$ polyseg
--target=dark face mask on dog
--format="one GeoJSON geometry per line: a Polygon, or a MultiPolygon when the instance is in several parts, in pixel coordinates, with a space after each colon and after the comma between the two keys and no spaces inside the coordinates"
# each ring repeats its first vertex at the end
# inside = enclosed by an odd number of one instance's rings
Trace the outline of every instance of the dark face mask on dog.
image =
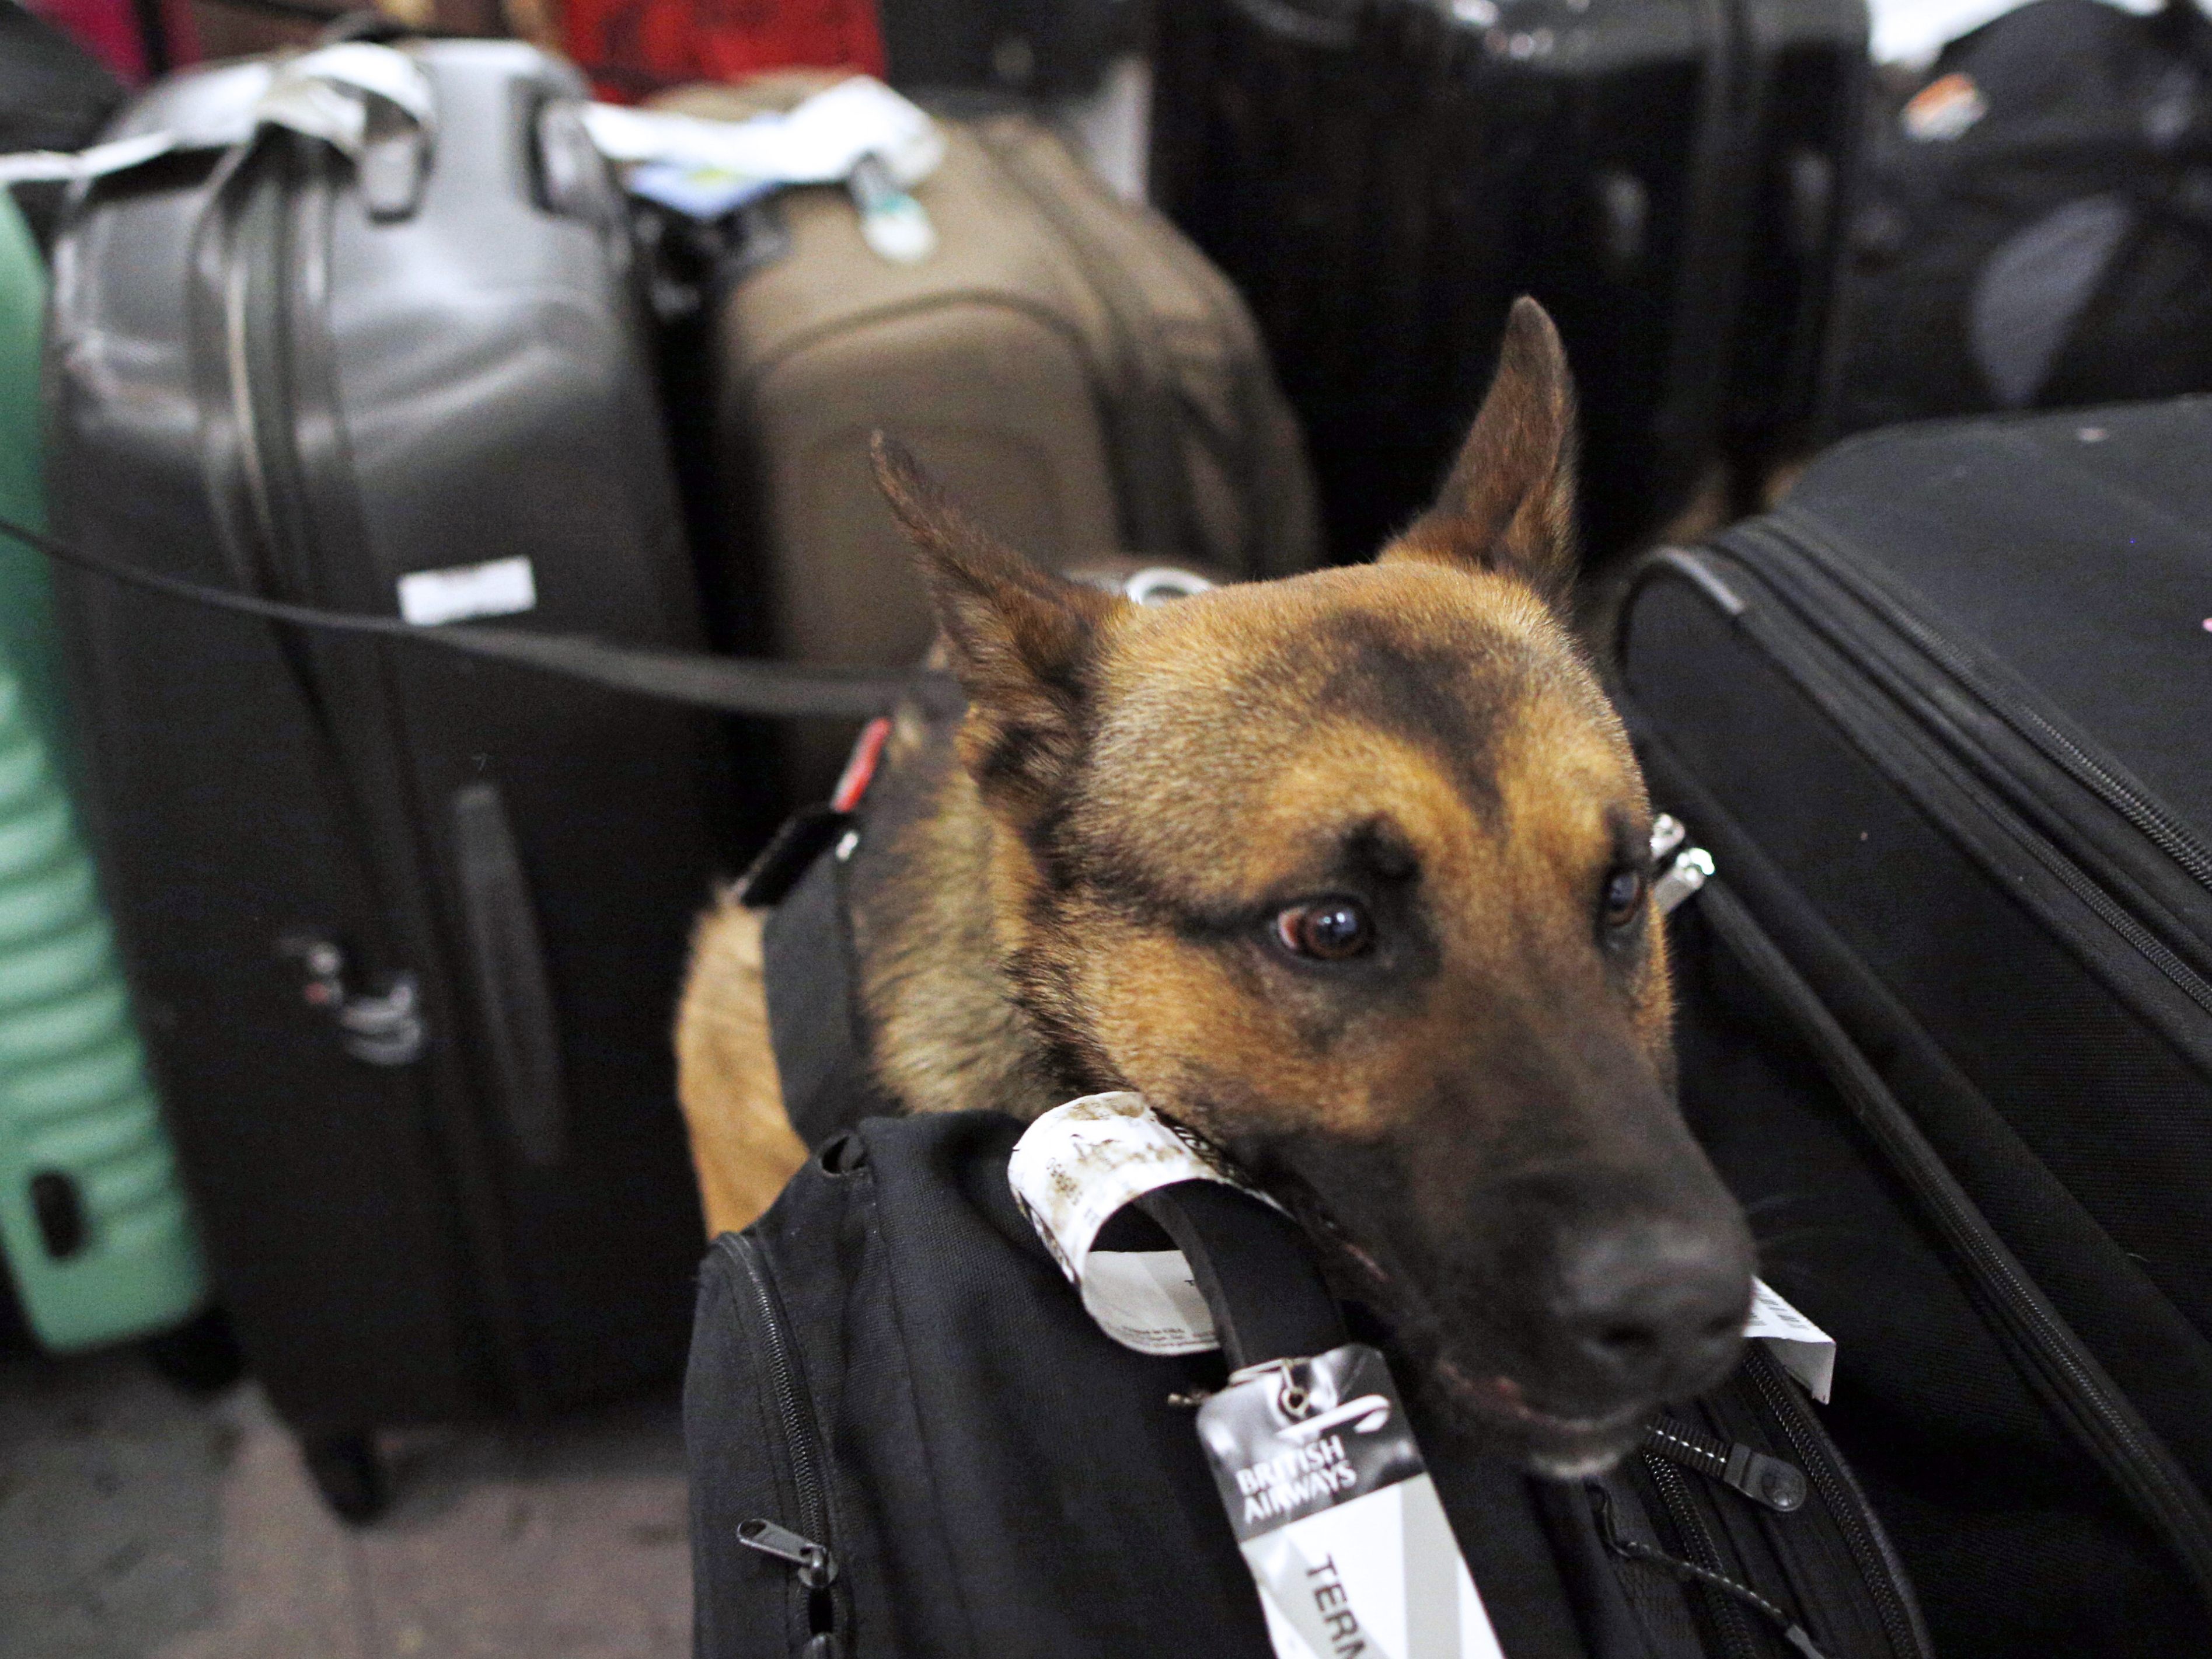
{"type": "Polygon", "coordinates": [[[1455,1420],[1554,1474],[1601,1468],[1632,1445],[1649,1407],[1717,1383],[1735,1359],[1753,1268],[1748,1231],[1674,1106],[1665,943],[1650,899],[1650,809],[1624,732],[1564,621],[1573,576],[1572,391],[1555,331],[1527,300],[1514,308],[1496,381],[1438,501],[1373,562],[1144,607],[1042,573],[963,518],[902,453],[878,441],[878,476],[921,554],[952,665],[969,697],[958,747],[994,826],[991,902],[1007,982],[1070,1094],[1125,1087],[1227,1148],[1328,1240],[1346,1288],[1381,1306],[1455,1420]]]}

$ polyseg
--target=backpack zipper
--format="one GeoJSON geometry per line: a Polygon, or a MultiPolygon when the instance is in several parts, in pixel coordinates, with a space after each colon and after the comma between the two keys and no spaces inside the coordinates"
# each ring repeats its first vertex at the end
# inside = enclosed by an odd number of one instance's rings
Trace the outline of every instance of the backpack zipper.
{"type": "Polygon", "coordinates": [[[1647,1424],[1641,1449],[1717,1481],[1776,1513],[1789,1514],[1802,1507],[1807,1492],[1806,1477],[1801,1470],[1783,1460],[1759,1452],[1741,1442],[1725,1442],[1662,1413],[1647,1424]]]}
{"type": "Polygon", "coordinates": [[[804,1659],[825,1659],[837,1650],[836,1637],[846,1622],[838,1573],[819,1431],[787,1331],[780,1303],[757,1245],[748,1236],[729,1235],[718,1243],[744,1273],[759,1337],[758,1350],[775,1401],[777,1419],[797,1499],[799,1526],[794,1530],[766,1517],[748,1518],[735,1529],[740,1546],[787,1562],[805,1597],[811,1638],[799,1651],[804,1659]]]}
{"type": "MultiPolygon", "coordinates": [[[[1750,1592],[1725,1574],[1718,1548],[1680,1471],[1666,1458],[1646,1450],[1642,1460],[1671,1522],[1696,1580],[1715,1592],[1708,1604],[1723,1646],[1731,1659],[1759,1659],[1758,1644],[1740,1603],[1750,1592]]],[[[1610,1501],[1600,1502],[1601,1529],[1609,1547],[1631,1559],[1638,1557],[1610,1525],[1610,1501]]],[[[1653,1552],[1652,1565],[1671,1567],[1675,1564],[1653,1552]]]]}
{"type": "Polygon", "coordinates": [[[1783,1432],[1803,1473],[1809,1478],[1849,1547],[1863,1580],[1872,1588],[1881,1624],[1894,1654],[1926,1659],[1933,1650],[1915,1605],[1899,1586],[1906,1581],[1904,1569],[1885,1535],[1868,1519],[1872,1510],[1852,1474],[1832,1454],[1826,1432],[1773,1358],[1754,1342],[1742,1367],[1783,1432]]]}

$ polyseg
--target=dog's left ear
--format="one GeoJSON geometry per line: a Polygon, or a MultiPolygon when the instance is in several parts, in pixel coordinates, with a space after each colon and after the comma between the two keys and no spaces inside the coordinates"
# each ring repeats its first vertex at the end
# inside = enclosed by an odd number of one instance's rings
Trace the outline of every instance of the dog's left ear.
{"type": "Polygon", "coordinates": [[[1575,400],[1571,378],[1556,327],[1538,301],[1523,295],[1511,307],[1493,382],[1436,503],[1383,552],[1383,559],[1416,559],[1517,576],[1558,610],[1568,606],[1575,571],[1575,400]]]}
{"type": "Polygon", "coordinates": [[[992,805],[1021,817],[1045,803],[1079,750],[1088,675],[1100,624],[1124,601],[1104,591],[1073,583],[1040,569],[964,515],[908,452],[878,431],[871,441],[876,477],[892,511],[915,546],[939,627],[950,647],[952,670],[968,695],[970,708],[962,738],[963,755],[992,805]]]}

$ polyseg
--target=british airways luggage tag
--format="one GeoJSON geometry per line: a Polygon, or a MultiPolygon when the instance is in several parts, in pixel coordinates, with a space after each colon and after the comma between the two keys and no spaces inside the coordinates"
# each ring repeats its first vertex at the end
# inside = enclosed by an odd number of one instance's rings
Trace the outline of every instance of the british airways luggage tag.
{"type": "Polygon", "coordinates": [[[1486,1659],[1502,1651],[1422,1459],[1383,1356],[1372,1347],[1354,1342],[1308,1359],[1276,1362],[1238,1373],[1200,1409],[1197,1422],[1224,1506],[1256,1584],[1277,1659],[1330,1659],[1354,1655],[1405,1659],[1486,1659]]]}
{"type": "MultiPolygon", "coordinates": [[[[1199,1410],[1198,1428],[1233,1529],[1255,1582],[1277,1659],[1502,1659],[1501,1650],[1416,1445],[1383,1354],[1356,1342],[1314,1357],[1268,1363],[1237,1373],[1199,1410]]],[[[1181,1252],[1093,1252],[1095,1240],[1113,1214],[1147,1191],[1194,1178],[1255,1190],[1207,1144],[1160,1119],[1133,1093],[1085,1097],[1043,1115],[1024,1135],[1011,1156],[1008,1178],[1018,1202],[1101,1327],[1127,1346],[1158,1354],[1203,1352],[1218,1346],[1212,1316],[1181,1252]]]]}

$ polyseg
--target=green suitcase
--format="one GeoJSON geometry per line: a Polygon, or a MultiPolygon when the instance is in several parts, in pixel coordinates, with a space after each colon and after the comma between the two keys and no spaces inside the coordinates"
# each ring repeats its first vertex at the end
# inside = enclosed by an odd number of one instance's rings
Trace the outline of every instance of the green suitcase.
{"type": "MultiPolygon", "coordinates": [[[[208,1285],[195,1232],[147,1067],[107,918],[70,796],[64,698],[55,657],[49,575],[38,555],[0,537],[0,1239],[9,1277],[30,1331],[47,1350],[69,1352],[171,1330],[185,1323],[207,1299],[208,1285]]],[[[0,193],[0,516],[42,527],[39,381],[45,276],[28,232],[13,204],[0,193]]]]}

